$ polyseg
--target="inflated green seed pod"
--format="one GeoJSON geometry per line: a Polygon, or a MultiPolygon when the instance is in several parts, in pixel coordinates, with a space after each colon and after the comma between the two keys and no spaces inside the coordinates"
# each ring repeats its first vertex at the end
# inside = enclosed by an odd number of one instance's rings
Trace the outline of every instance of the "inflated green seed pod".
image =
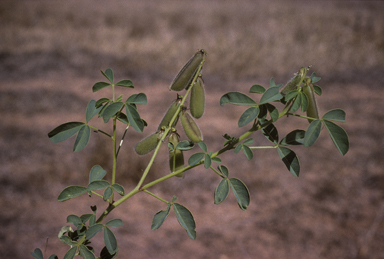
{"type": "Polygon", "coordinates": [[[164,131],[159,131],[150,135],[138,142],[135,146],[135,150],[138,155],[143,155],[147,154],[156,148],[157,145],[160,139],[163,132],[164,131]]]}
{"type": "Polygon", "coordinates": [[[307,73],[308,69],[308,68],[303,67],[296,73],[295,73],[294,77],[290,79],[282,89],[280,92],[283,96],[284,96],[290,92],[297,89],[298,86],[301,82],[303,76],[307,73]]]}
{"type": "MultiPolygon", "coordinates": [[[[179,107],[183,97],[179,95],[178,94],[177,98],[171,105],[168,109],[161,121],[158,127],[158,130],[160,130],[163,126],[168,127],[169,124],[174,115],[179,107]]],[[[179,115],[178,114],[172,125],[170,126],[175,127],[178,121],[179,117],[179,115]]]]}
{"type": "MultiPolygon", "coordinates": [[[[315,96],[315,92],[313,86],[310,82],[307,82],[303,87],[303,91],[306,96],[307,96],[308,100],[307,116],[310,117],[314,118],[319,119],[318,108],[315,96]]],[[[308,120],[310,124],[313,120],[311,119],[308,119],[308,120]]]]}
{"type": "Polygon", "coordinates": [[[196,74],[199,67],[204,59],[206,52],[203,50],[199,50],[199,51],[195,53],[179,72],[171,84],[170,89],[176,91],[180,91],[188,87],[196,74]]]}
{"type": "MultiPolygon", "coordinates": [[[[184,158],[182,150],[176,149],[176,147],[179,142],[179,137],[176,131],[174,131],[169,135],[168,140],[168,142],[172,144],[172,149],[170,146],[169,149],[169,161],[170,169],[172,173],[184,167],[184,158]]],[[[184,173],[179,173],[181,174],[175,175],[178,177],[183,177],[184,173]]]]}
{"type": "Polygon", "coordinates": [[[193,117],[197,119],[201,117],[204,113],[205,107],[205,93],[204,84],[203,80],[201,76],[199,76],[196,81],[191,90],[190,101],[190,112],[193,117]]]}
{"type": "Polygon", "coordinates": [[[191,115],[186,111],[186,107],[183,107],[181,112],[180,115],[180,119],[185,133],[188,138],[193,142],[198,143],[202,141],[203,139],[202,133],[201,132],[198,126],[191,115]]]}

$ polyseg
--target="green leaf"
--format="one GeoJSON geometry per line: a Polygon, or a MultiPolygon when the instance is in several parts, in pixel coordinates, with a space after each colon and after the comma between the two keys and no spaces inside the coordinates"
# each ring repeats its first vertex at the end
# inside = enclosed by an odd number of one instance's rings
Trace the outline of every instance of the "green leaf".
{"type": "Polygon", "coordinates": [[[58,256],[54,254],[51,255],[51,257],[50,255],[48,259],[58,259],[58,256]]]}
{"type": "Polygon", "coordinates": [[[241,148],[242,150],[243,145],[242,144],[238,144],[240,145],[237,145],[234,151],[234,152],[236,155],[239,151],[240,153],[241,148]]]}
{"type": "Polygon", "coordinates": [[[88,104],[86,110],[86,121],[87,123],[101,110],[101,106],[98,108],[96,108],[96,101],[92,99],[88,104]]]}
{"type": "Polygon", "coordinates": [[[244,112],[241,116],[238,122],[238,126],[241,127],[245,126],[246,125],[252,121],[256,119],[259,113],[259,108],[254,106],[253,106],[251,107],[250,107],[246,110],[244,112]]]}
{"type": "Polygon", "coordinates": [[[95,215],[93,214],[84,214],[80,216],[80,218],[84,224],[89,220],[90,220],[91,217],[95,215]]]}
{"type": "Polygon", "coordinates": [[[217,187],[214,194],[214,204],[219,204],[225,200],[228,196],[229,192],[229,184],[228,179],[225,178],[224,180],[223,178],[217,187]]]}
{"type": "Polygon", "coordinates": [[[233,104],[236,105],[255,105],[257,104],[253,99],[246,95],[242,93],[238,92],[229,92],[227,93],[221,97],[220,101],[220,105],[222,106],[227,103],[233,104]]]}
{"type": "Polygon", "coordinates": [[[270,115],[273,122],[277,120],[278,120],[279,116],[279,112],[277,108],[274,106],[268,103],[264,104],[266,107],[270,115]]]}
{"type": "Polygon", "coordinates": [[[96,109],[97,108],[101,107],[103,103],[110,102],[112,101],[108,98],[102,98],[98,100],[97,100],[95,104],[96,109]]]}
{"type": "Polygon", "coordinates": [[[211,157],[207,154],[205,154],[204,161],[204,166],[206,169],[210,168],[212,161],[211,162],[211,157]]]}
{"type": "Polygon", "coordinates": [[[273,77],[270,79],[270,83],[269,86],[272,87],[276,87],[280,88],[282,85],[283,84],[276,85],[274,80],[273,77]]]}
{"type": "Polygon", "coordinates": [[[105,72],[101,71],[102,74],[112,83],[113,83],[114,78],[112,69],[108,68],[105,72]]]}
{"type": "Polygon", "coordinates": [[[243,151],[248,160],[251,160],[253,157],[253,152],[247,145],[243,145],[243,151]]]}
{"type": "Polygon", "coordinates": [[[302,101],[301,103],[301,99],[303,94],[301,91],[296,97],[291,108],[290,109],[291,112],[295,112],[300,108],[302,101]]]}
{"type": "Polygon", "coordinates": [[[185,207],[177,203],[175,203],[174,202],[173,207],[174,210],[179,223],[187,232],[189,236],[192,240],[195,240],[196,236],[195,226],[196,228],[195,222],[193,216],[189,210],[185,207]]]}
{"type": "Polygon", "coordinates": [[[134,88],[134,86],[131,80],[122,80],[118,82],[114,85],[119,86],[133,88],[134,88]]]}
{"type": "Polygon", "coordinates": [[[121,102],[123,97],[123,94],[122,94],[118,96],[115,101],[117,102],[121,102]]]}
{"type": "Polygon", "coordinates": [[[104,242],[110,254],[114,254],[118,249],[117,241],[115,236],[111,230],[106,226],[105,228],[104,226],[104,242]]]}
{"type": "Polygon", "coordinates": [[[122,196],[125,194],[124,187],[121,185],[116,183],[112,185],[112,188],[118,193],[122,196]]]}
{"type": "Polygon", "coordinates": [[[185,141],[181,141],[177,144],[176,149],[183,150],[185,151],[188,150],[192,149],[194,147],[194,143],[187,140],[183,140],[185,141]]]}
{"type": "Polygon", "coordinates": [[[242,143],[245,145],[250,145],[254,143],[253,139],[251,138],[247,139],[242,143]]]}
{"type": "Polygon", "coordinates": [[[83,125],[83,127],[81,127],[76,138],[73,150],[74,152],[78,152],[85,148],[89,141],[90,137],[90,132],[91,134],[90,127],[87,125],[83,125]]]}
{"type": "Polygon", "coordinates": [[[192,166],[197,164],[198,163],[204,158],[205,154],[204,152],[198,152],[200,153],[196,153],[192,155],[191,156],[188,161],[189,166],[192,166]]]}
{"type": "Polygon", "coordinates": [[[208,151],[207,146],[204,142],[202,142],[202,141],[198,143],[199,147],[205,152],[207,152],[208,151]]]}
{"type": "Polygon", "coordinates": [[[120,112],[117,117],[118,120],[123,123],[128,125],[129,123],[127,116],[122,112],[120,112]]]}
{"type": "Polygon", "coordinates": [[[139,114],[134,106],[130,104],[126,104],[126,112],[128,119],[129,122],[132,126],[137,132],[142,132],[144,128],[144,123],[139,114]]]}
{"type": "Polygon", "coordinates": [[[332,122],[327,120],[323,120],[323,122],[328,131],[329,134],[333,142],[339,151],[343,156],[348,152],[349,148],[349,140],[348,136],[346,132],[343,128],[332,122]]]}
{"type": "Polygon", "coordinates": [[[65,201],[83,194],[87,192],[87,188],[86,187],[78,186],[68,186],[60,193],[58,197],[58,201],[65,201]]]}
{"type": "Polygon", "coordinates": [[[81,219],[81,218],[76,215],[72,215],[74,214],[70,215],[67,218],[67,222],[70,223],[74,224],[76,227],[84,225],[83,224],[83,223],[81,219]]]}
{"type": "Polygon", "coordinates": [[[86,231],[86,238],[89,239],[90,239],[100,232],[102,231],[104,226],[101,224],[96,224],[92,226],[86,231]]]}
{"type": "Polygon", "coordinates": [[[111,197],[113,193],[113,191],[112,186],[111,188],[110,186],[106,188],[104,192],[103,197],[104,201],[105,201],[111,197]]]}
{"type": "Polygon", "coordinates": [[[220,165],[219,164],[218,169],[225,177],[228,177],[229,172],[227,167],[224,165],[220,165]]]}
{"type": "Polygon", "coordinates": [[[169,214],[171,205],[171,203],[168,203],[167,207],[165,211],[162,210],[158,212],[154,215],[151,227],[152,230],[156,230],[161,227],[161,226],[169,214]]]}
{"type": "Polygon", "coordinates": [[[77,246],[73,246],[75,247],[70,248],[64,256],[64,258],[62,259],[72,259],[74,258],[77,251],[77,246]]]}
{"type": "Polygon", "coordinates": [[[60,238],[67,232],[73,232],[73,229],[69,226],[63,226],[59,232],[58,237],[60,238]]]}
{"type": "Polygon", "coordinates": [[[32,251],[31,254],[35,259],[44,259],[42,251],[38,248],[36,248],[33,253],[32,251]]]}
{"type": "Polygon", "coordinates": [[[92,88],[93,92],[99,91],[100,90],[106,87],[111,86],[111,84],[106,82],[98,82],[94,84],[92,88]]]}
{"type": "Polygon", "coordinates": [[[96,259],[95,255],[89,250],[88,249],[85,245],[80,245],[79,247],[80,255],[85,259],[96,259]]]}
{"type": "Polygon", "coordinates": [[[314,83],[315,83],[321,80],[321,77],[316,77],[316,73],[314,72],[313,72],[310,77],[313,84],[314,83]]]}
{"type": "Polygon", "coordinates": [[[301,106],[302,110],[301,108],[302,112],[308,111],[307,110],[309,103],[307,95],[304,93],[302,93],[301,98],[301,106]]]}
{"type": "Polygon", "coordinates": [[[111,117],[112,117],[122,108],[124,104],[121,102],[114,102],[116,103],[111,103],[104,111],[102,116],[105,123],[107,123],[111,117]]]}
{"type": "Polygon", "coordinates": [[[94,165],[96,166],[93,166],[90,172],[89,183],[100,180],[106,175],[106,171],[99,165],[94,165]]]}
{"type": "Polygon", "coordinates": [[[292,99],[298,95],[298,91],[297,90],[293,90],[286,94],[285,99],[285,101],[288,101],[292,99]]]}
{"type": "Polygon", "coordinates": [[[110,186],[109,182],[105,180],[96,180],[98,181],[94,181],[90,183],[89,184],[87,187],[87,191],[93,191],[103,189],[108,187],[109,186],[110,186]]]}
{"type": "Polygon", "coordinates": [[[218,157],[211,157],[211,160],[217,163],[221,163],[221,159],[218,157]]]}
{"type": "Polygon", "coordinates": [[[289,133],[280,141],[280,145],[303,145],[304,143],[305,132],[306,131],[297,129],[289,133]]]}
{"type": "Polygon", "coordinates": [[[314,90],[317,95],[321,96],[322,92],[322,88],[321,87],[317,85],[313,85],[314,90]]]}
{"type": "MultiPolygon", "coordinates": [[[[279,139],[277,128],[272,124],[270,124],[262,128],[262,132],[265,137],[270,141],[273,143],[277,144],[279,139]]],[[[266,122],[264,121],[259,121],[263,124],[266,122]]]]}
{"type": "Polygon", "coordinates": [[[77,244],[77,242],[73,241],[70,237],[65,235],[66,236],[62,236],[59,238],[61,242],[62,242],[68,245],[72,246],[77,244]]]}
{"type": "Polygon", "coordinates": [[[345,118],[346,114],[344,110],[340,109],[334,109],[329,111],[321,118],[323,119],[336,121],[345,122],[345,118]]]}
{"type": "Polygon", "coordinates": [[[263,86],[259,85],[253,85],[250,89],[250,93],[258,93],[263,94],[266,90],[263,86]]]}
{"type": "Polygon", "coordinates": [[[113,254],[110,254],[107,248],[108,247],[103,247],[103,248],[100,253],[100,259],[112,259],[116,258],[117,254],[117,252],[113,254]]]}
{"type": "Polygon", "coordinates": [[[111,227],[118,227],[123,226],[123,223],[121,219],[113,219],[109,221],[106,224],[106,226],[111,227]]]}
{"type": "Polygon", "coordinates": [[[48,136],[53,143],[58,143],[67,139],[71,137],[79,131],[80,129],[84,124],[83,122],[68,122],[63,124],[62,124],[57,127],[48,133],[48,136]]]}
{"type": "Polygon", "coordinates": [[[298,158],[294,152],[290,149],[285,147],[279,146],[278,145],[277,149],[280,157],[286,166],[289,171],[295,176],[298,177],[300,172],[300,164],[298,158]]]}
{"type": "Polygon", "coordinates": [[[318,138],[320,134],[321,130],[321,120],[318,119],[311,122],[306,131],[304,139],[304,146],[307,147],[308,147],[314,144],[318,138]]]}
{"type": "Polygon", "coordinates": [[[229,179],[229,184],[238,202],[239,207],[243,210],[246,210],[249,205],[250,201],[250,195],[248,189],[244,183],[240,180],[236,178],[233,178],[229,179]]]}
{"type": "Polygon", "coordinates": [[[283,98],[283,97],[279,91],[279,88],[277,87],[270,87],[262,96],[260,100],[260,105],[263,104],[279,100],[283,98]]]}
{"type": "Polygon", "coordinates": [[[147,104],[147,97],[144,93],[140,93],[138,94],[134,94],[129,97],[126,101],[126,103],[143,104],[147,104]]]}

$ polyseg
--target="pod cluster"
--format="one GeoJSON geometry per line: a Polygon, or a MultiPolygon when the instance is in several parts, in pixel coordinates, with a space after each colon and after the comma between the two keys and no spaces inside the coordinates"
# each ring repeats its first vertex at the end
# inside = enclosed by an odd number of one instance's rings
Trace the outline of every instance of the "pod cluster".
{"type": "MultiPolygon", "coordinates": [[[[315,96],[315,91],[310,79],[308,78],[305,83],[303,87],[303,91],[304,93],[307,97],[308,101],[308,105],[306,113],[307,113],[307,117],[309,117],[319,119],[318,107],[317,104],[315,96]]],[[[310,124],[313,120],[311,119],[308,119],[308,120],[310,124]]]]}
{"type": "Polygon", "coordinates": [[[284,96],[290,92],[297,89],[298,87],[301,83],[305,74],[307,73],[308,69],[309,68],[303,67],[293,75],[295,76],[293,77],[285,84],[280,93],[284,96]]]}

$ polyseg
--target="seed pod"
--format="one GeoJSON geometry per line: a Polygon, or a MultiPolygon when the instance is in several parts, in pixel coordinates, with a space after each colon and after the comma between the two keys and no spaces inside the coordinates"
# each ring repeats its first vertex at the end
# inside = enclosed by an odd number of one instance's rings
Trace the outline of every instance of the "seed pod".
{"type": "Polygon", "coordinates": [[[191,115],[186,111],[186,107],[182,107],[182,110],[180,114],[180,117],[183,128],[186,135],[192,142],[198,143],[202,141],[203,139],[202,133],[201,132],[198,126],[191,115]]]}
{"type": "Polygon", "coordinates": [[[179,91],[180,91],[188,87],[196,74],[198,69],[200,65],[204,59],[206,52],[202,49],[195,53],[193,57],[192,56],[188,62],[187,62],[174,79],[172,83],[171,82],[170,90],[179,91]]]}
{"type": "MultiPolygon", "coordinates": [[[[169,161],[170,169],[172,173],[184,167],[184,158],[182,150],[176,149],[176,147],[179,142],[179,137],[176,131],[175,131],[170,134],[168,138],[168,142],[173,145],[169,145],[169,161]]],[[[178,177],[183,177],[184,173],[179,173],[181,174],[175,175],[178,177]]]]}
{"type": "MultiPolygon", "coordinates": [[[[303,91],[306,96],[307,96],[308,100],[307,116],[310,117],[314,118],[319,119],[318,108],[316,101],[315,94],[315,92],[313,86],[310,82],[307,82],[303,87],[303,91]]],[[[310,124],[313,120],[312,119],[308,119],[308,120],[310,124]]]]}
{"type": "Polygon", "coordinates": [[[290,79],[282,89],[280,93],[284,96],[290,92],[297,89],[298,86],[301,82],[302,78],[307,72],[308,68],[303,67],[296,73],[295,73],[294,77],[290,79]]]}
{"type": "Polygon", "coordinates": [[[205,93],[204,84],[203,80],[201,76],[199,76],[196,81],[191,90],[190,101],[190,111],[192,116],[197,119],[201,117],[204,113],[205,105],[205,93]]]}
{"type": "Polygon", "coordinates": [[[163,133],[163,131],[159,131],[150,135],[143,139],[135,145],[135,150],[138,155],[144,155],[150,152],[154,149],[155,149],[163,133]]]}
{"type": "MultiPolygon", "coordinates": [[[[171,105],[168,109],[160,123],[158,127],[158,130],[160,130],[163,126],[168,127],[169,124],[174,115],[179,107],[180,104],[183,97],[181,95],[177,95],[177,98],[171,105]]],[[[179,117],[179,115],[178,114],[172,125],[170,126],[173,127],[177,124],[179,117]]]]}

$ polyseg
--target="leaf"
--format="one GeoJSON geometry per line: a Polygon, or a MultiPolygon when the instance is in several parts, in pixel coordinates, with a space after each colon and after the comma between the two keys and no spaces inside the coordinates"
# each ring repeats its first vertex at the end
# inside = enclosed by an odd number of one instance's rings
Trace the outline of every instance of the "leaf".
{"type": "Polygon", "coordinates": [[[245,126],[246,125],[252,121],[256,119],[259,113],[259,108],[254,106],[253,106],[251,107],[250,107],[246,110],[244,112],[241,116],[238,122],[238,126],[241,127],[245,126]]]}
{"type": "Polygon", "coordinates": [[[303,112],[307,111],[309,103],[307,95],[304,93],[302,93],[301,96],[301,104],[302,110],[301,108],[302,112],[303,112]]]}
{"type": "Polygon", "coordinates": [[[247,145],[243,145],[243,151],[248,160],[252,160],[253,156],[253,152],[247,145]]]}
{"type": "Polygon", "coordinates": [[[112,117],[122,108],[124,104],[121,102],[114,102],[116,103],[111,103],[103,112],[103,117],[104,123],[107,123],[111,117],[112,117]]]}
{"type": "Polygon", "coordinates": [[[305,131],[303,130],[298,130],[295,130],[289,133],[280,141],[280,145],[303,145],[304,143],[305,131]]]}
{"type": "Polygon", "coordinates": [[[183,140],[185,141],[181,141],[177,144],[176,149],[183,150],[185,151],[188,150],[192,149],[194,147],[194,143],[187,140],[183,140]]]}
{"type": "Polygon", "coordinates": [[[193,216],[189,210],[185,207],[177,203],[175,203],[174,202],[173,207],[174,210],[179,223],[187,232],[189,236],[192,240],[195,240],[196,236],[195,226],[196,228],[195,222],[193,216]]]}
{"type": "Polygon", "coordinates": [[[112,185],[112,188],[118,193],[122,196],[125,194],[124,187],[121,185],[116,183],[112,185]]]}
{"type": "Polygon", "coordinates": [[[206,169],[210,168],[211,164],[212,160],[211,162],[211,157],[207,154],[205,154],[204,161],[204,165],[205,169],[206,169]]]}
{"type": "Polygon", "coordinates": [[[263,86],[259,85],[253,85],[250,89],[250,93],[258,93],[263,94],[266,90],[263,86]]]}
{"type": "Polygon", "coordinates": [[[70,237],[65,235],[65,236],[60,237],[59,240],[64,243],[68,245],[72,246],[77,244],[77,242],[73,241],[70,237]]]}
{"type": "Polygon", "coordinates": [[[294,91],[291,91],[288,93],[287,94],[285,97],[285,101],[288,101],[292,99],[298,95],[298,91],[296,90],[292,90],[294,91]]]}
{"type": "Polygon", "coordinates": [[[243,146],[244,145],[240,144],[238,145],[237,145],[234,151],[234,152],[236,155],[239,151],[240,153],[240,149],[241,151],[243,146]]]}
{"type": "Polygon", "coordinates": [[[91,217],[95,215],[93,214],[84,214],[80,216],[80,218],[84,224],[89,220],[90,220],[91,217]]]}
{"type": "Polygon", "coordinates": [[[167,207],[165,211],[161,210],[154,215],[152,222],[151,229],[153,230],[157,230],[163,223],[169,214],[171,205],[171,203],[168,203],[167,207]]]}
{"type": "Polygon", "coordinates": [[[323,120],[323,122],[328,131],[329,134],[333,142],[339,151],[343,156],[348,152],[349,148],[349,140],[348,136],[346,132],[343,128],[332,122],[327,120],[323,120]]]}
{"type": "Polygon", "coordinates": [[[86,238],[89,239],[90,239],[95,236],[95,235],[103,230],[103,225],[101,224],[96,224],[92,226],[86,231],[86,238]]]}
{"type": "Polygon", "coordinates": [[[90,183],[94,181],[100,180],[106,175],[106,171],[99,165],[94,165],[96,166],[93,166],[90,172],[89,183],[90,183]]]}
{"type": "Polygon", "coordinates": [[[89,250],[88,249],[85,245],[80,245],[79,247],[80,255],[85,259],[96,259],[95,255],[89,250]]]}
{"type": "Polygon", "coordinates": [[[92,91],[95,92],[100,90],[106,87],[111,86],[111,84],[106,82],[98,82],[94,84],[92,88],[92,91]]]}
{"type": "Polygon", "coordinates": [[[123,97],[123,94],[122,94],[118,96],[115,101],[117,102],[121,102],[123,97]]]}
{"type": "Polygon", "coordinates": [[[67,139],[71,137],[79,131],[80,129],[84,124],[83,122],[68,122],[63,124],[62,124],[57,127],[48,133],[48,136],[53,143],[58,143],[67,139]]]}
{"type": "Polygon", "coordinates": [[[128,119],[129,122],[132,126],[137,132],[142,132],[144,128],[144,123],[139,114],[134,106],[130,104],[126,104],[126,112],[128,119]]]}
{"type": "Polygon", "coordinates": [[[123,123],[128,125],[129,123],[129,122],[127,117],[124,113],[120,112],[117,117],[118,120],[123,123]]]}
{"type": "Polygon", "coordinates": [[[105,72],[101,71],[102,74],[112,83],[113,83],[113,80],[114,78],[112,69],[108,68],[105,72]]]}
{"type": "MultiPolygon", "coordinates": [[[[269,125],[262,128],[262,132],[265,137],[270,141],[273,143],[277,144],[279,139],[277,128],[272,124],[269,124],[269,125]]],[[[266,123],[263,121],[261,121],[262,124],[266,123]]]]}
{"type": "Polygon", "coordinates": [[[110,254],[114,254],[118,249],[117,241],[115,236],[111,230],[106,226],[105,228],[104,226],[104,242],[110,254]]]}
{"type": "Polygon", "coordinates": [[[321,80],[321,77],[316,77],[316,73],[314,72],[313,72],[310,77],[312,82],[313,83],[317,82],[321,80]]]}
{"type": "Polygon", "coordinates": [[[111,188],[110,186],[106,188],[104,192],[103,197],[104,201],[105,201],[111,197],[113,193],[113,191],[112,186],[111,188]]]}
{"type": "Polygon", "coordinates": [[[321,96],[322,94],[322,88],[321,87],[317,85],[313,85],[314,90],[317,95],[321,96]]]}
{"type": "Polygon", "coordinates": [[[117,252],[113,254],[110,254],[107,248],[105,247],[104,246],[100,253],[100,259],[112,259],[116,258],[117,254],[117,252]]]}
{"type": "Polygon", "coordinates": [[[301,105],[301,100],[303,92],[302,94],[300,91],[296,97],[293,103],[293,104],[290,109],[291,112],[295,112],[299,109],[301,105]]]}
{"type": "Polygon", "coordinates": [[[58,259],[58,256],[54,254],[51,255],[51,257],[50,255],[48,259],[58,259]]]}
{"type": "Polygon", "coordinates": [[[283,98],[283,97],[279,91],[279,88],[277,87],[270,87],[262,96],[260,100],[260,105],[263,104],[279,100],[283,98]]]}
{"type": "Polygon", "coordinates": [[[74,224],[77,228],[78,227],[83,225],[82,219],[81,221],[81,218],[76,215],[72,215],[74,214],[70,215],[67,218],[67,222],[70,223],[74,224]]]}
{"type": "Polygon", "coordinates": [[[272,87],[276,87],[280,88],[282,85],[283,84],[276,85],[274,80],[273,77],[270,79],[270,85],[269,83],[270,89],[272,87]]]}
{"type": "Polygon", "coordinates": [[[78,186],[68,186],[60,193],[58,197],[58,201],[65,201],[83,194],[87,192],[87,188],[86,187],[78,186]]]}
{"type": "Polygon", "coordinates": [[[192,155],[191,156],[188,160],[189,167],[190,166],[192,166],[197,164],[198,163],[204,158],[205,154],[206,153],[200,152],[198,153],[196,153],[192,155]]]}
{"type": "Polygon", "coordinates": [[[229,192],[229,183],[227,179],[225,178],[224,180],[223,178],[217,187],[214,194],[214,204],[219,204],[225,200],[228,196],[229,192]]]}
{"type": "Polygon", "coordinates": [[[277,120],[278,120],[279,116],[279,112],[277,108],[274,106],[268,103],[264,104],[266,107],[270,115],[273,122],[277,120]]]}
{"type": "Polygon", "coordinates": [[[97,108],[101,107],[103,103],[110,102],[111,102],[111,100],[107,98],[102,98],[98,100],[97,100],[95,104],[96,109],[97,108]]]}
{"type": "Polygon", "coordinates": [[[98,181],[94,181],[90,183],[89,184],[87,187],[87,191],[93,191],[103,189],[108,187],[109,186],[110,186],[109,182],[105,180],[96,180],[98,181]]]}
{"type": "Polygon", "coordinates": [[[118,82],[114,85],[119,86],[133,88],[134,88],[134,86],[131,80],[122,80],[118,82]]]}
{"type": "Polygon", "coordinates": [[[300,164],[298,158],[294,152],[290,149],[285,147],[279,146],[278,145],[277,149],[280,157],[286,166],[289,171],[295,176],[298,177],[300,172],[300,164]]]}
{"type": "Polygon", "coordinates": [[[76,139],[75,142],[73,150],[74,152],[78,152],[85,148],[89,141],[90,137],[90,132],[91,134],[90,127],[87,125],[83,125],[83,126],[79,131],[76,139]]]}
{"type": "Polygon", "coordinates": [[[253,139],[251,138],[247,139],[242,143],[245,145],[250,145],[254,143],[253,139]]]}
{"type": "Polygon", "coordinates": [[[255,105],[257,104],[253,99],[246,95],[242,93],[238,92],[228,92],[221,97],[220,101],[220,105],[222,106],[227,103],[233,104],[236,105],[255,105]]]}
{"type": "Polygon", "coordinates": [[[218,167],[219,171],[226,177],[228,177],[228,171],[229,173],[228,169],[225,165],[221,165],[219,166],[218,167]]]}
{"type": "Polygon", "coordinates": [[[147,97],[144,93],[140,93],[138,94],[134,94],[129,97],[126,101],[126,103],[143,104],[147,104],[147,97]]]}
{"type": "Polygon", "coordinates": [[[334,109],[329,111],[321,118],[323,119],[336,121],[345,122],[345,118],[346,114],[344,110],[340,109],[334,109]]]}
{"type": "Polygon", "coordinates": [[[96,101],[92,99],[88,104],[86,110],[86,121],[87,123],[100,111],[102,107],[96,108],[96,101]]]}
{"type": "Polygon", "coordinates": [[[205,152],[207,152],[208,148],[207,150],[207,145],[203,142],[202,141],[198,143],[199,147],[205,152]]]}
{"type": "Polygon", "coordinates": [[[111,227],[118,227],[123,226],[123,223],[121,219],[113,219],[109,221],[106,224],[106,226],[111,227]]]}
{"type": "Polygon", "coordinates": [[[211,160],[217,163],[221,163],[221,159],[218,157],[211,157],[211,160]]]}
{"type": "Polygon", "coordinates": [[[73,246],[75,247],[70,248],[64,256],[64,258],[62,259],[73,259],[77,251],[77,246],[73,246]]]}
{"type": "Polygon", "coordinates": [[[31,254],[35,259],[44,259],[42,251],[38,248],[36,248],[33,253],[32,251],[31,254]]]}
{"type": "Polygon", "coordinates": [[[308,147],[314,144],[318,138],[320,134],[321,130],[321,120],[315,120],[311,122],[306,131],[304,139],[304,146],[307,147],[308,147]]]}
{"type": "Polygon", "coordinates": [[[245,211],[249,205],[250,201],[250,195],[248,189],[244,183],[240,180],[236,178],[233,178],[229,179],[229,184],[238,202],[239,207],[243,210],[245,211]]]}

